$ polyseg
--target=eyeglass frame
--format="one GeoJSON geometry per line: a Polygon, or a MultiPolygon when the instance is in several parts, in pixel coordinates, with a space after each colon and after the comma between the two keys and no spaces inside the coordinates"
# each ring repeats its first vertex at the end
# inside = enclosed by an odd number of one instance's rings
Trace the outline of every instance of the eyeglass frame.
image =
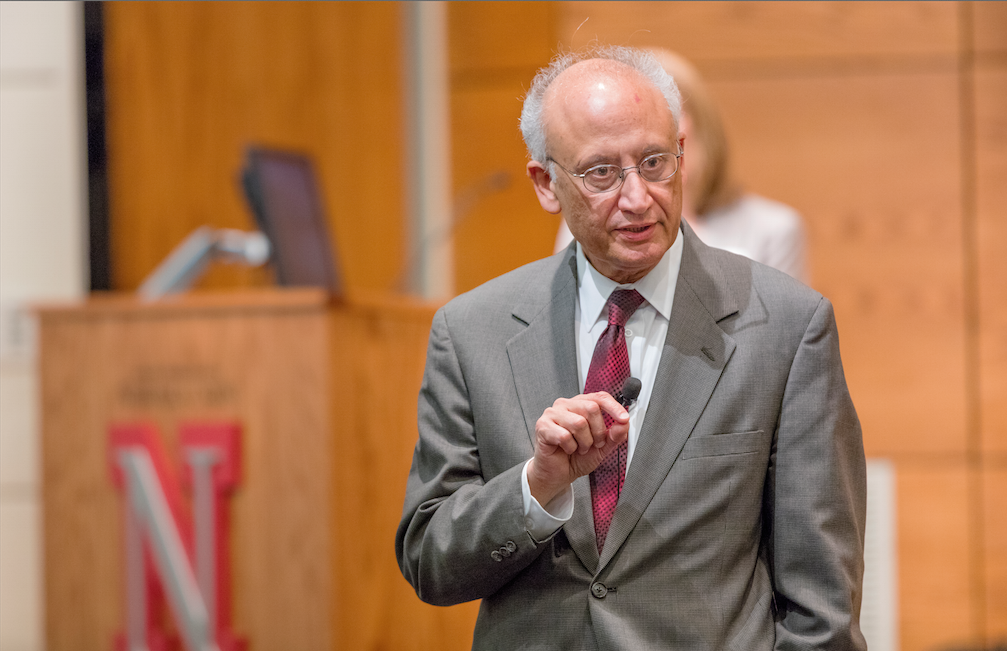
{"type": "Polygon", "coordinates": [[[570,176],[580,178],[584,189],[593,194],[603,194],[616,191],[621,188],[625,181],[628,171],[635,170],[642,180],[648,183],[660,183],[671,180],[680,169],[680,160],[684,153],[684,147],[680,146],[678,155],[670,152],[660,152],[648,155],[641,159],[637,165],[619,168],[618,184],[604,190],[594,190],[587,185],[586,178],[587,174],[597,167],[611,166],[611,163],[601,163],[592,166],[582,173],[574,173],[563,166],[550,156],[546,157],[548,161],[554,163],[570,176]],[[648,160],[658,156],[672,156],[676,159],[675,170],[670,175],[662,179],[652,181],[643,176],[640,171],[640,167],[648,160]]]}

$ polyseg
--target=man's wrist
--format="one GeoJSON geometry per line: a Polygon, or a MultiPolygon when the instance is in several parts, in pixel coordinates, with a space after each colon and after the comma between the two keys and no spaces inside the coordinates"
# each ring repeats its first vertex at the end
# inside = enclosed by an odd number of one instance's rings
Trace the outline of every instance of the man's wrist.
{"type": "Polygon", "coordinates": [[[543,503],[531,495],[528,479],[528,472],[529,461],[522,470],[522,485],[525,526],[532,540],[538,544],[551,538],[573,515],[574,500],[572,487],[568,486],[547,503],[543,503]]]}
{"type": "Polygon", "coordinates": [[[549,503],[558,495],[569,488],[570,484],[549,484],[542,481],[535,471],[535,459],[533,458],[526,464],[525,473],[531,494],[539,503],[544,505],[549,503]]]}

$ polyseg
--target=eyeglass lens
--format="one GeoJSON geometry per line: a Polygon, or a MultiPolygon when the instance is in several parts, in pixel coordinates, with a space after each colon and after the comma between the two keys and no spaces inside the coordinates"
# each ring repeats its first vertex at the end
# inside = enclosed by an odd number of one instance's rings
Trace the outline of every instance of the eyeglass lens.
{"type": "Polygon", "coordinates": [[[637,166],[624,169],[613,165],[599,165],[591,168],[583,173],[582,178],[587,189],[596,192],[601,192],[611,190],[621,185],[626,175],[632,170],[636,170],[642,178],[650,182],[656,182],[670,179],[678,170],[678,158],[670,154],[659,154],[647,157],[637,166]]]}

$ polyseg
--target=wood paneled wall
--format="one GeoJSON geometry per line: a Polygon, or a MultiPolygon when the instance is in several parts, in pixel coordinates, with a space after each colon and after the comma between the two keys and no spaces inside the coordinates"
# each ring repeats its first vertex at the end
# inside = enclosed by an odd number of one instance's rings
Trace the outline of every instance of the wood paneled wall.
{"type": "MultiPolygon", "coordinates": [[[[403,135],[400,6],[396,3],[346,2],[182,2],[174,3],[111,3],[106,6],[106,76],[111,236],[114,288],[133,290],[189,232],[202,225],[250,229],[254,224],[237,182],[245,146],[255,143],[304,151],[314,158],[331,224],[330,234],[342,264],[346,286],[366,291],[386,290],[399,279],[404,249],[403,135]]],[[[202,287],[255,286],[271,281],[263,271],[214,266],[202,283],[202,287]]]]}
{"type": "Polygon", "coordinates": [[[967,268],[974,284],[970,297],[974,304],[968,314],[973,335],[973,345],[969,355],[969,367],[974,370],[972,436],[970,440],[970,459],[979,471],[974,490],[981,498],[970,505],[977,511],[980,567],[977,572],[984,578],[982,598],[985,606],[987,639],[1007,640],[1007,516],[1007,406],[1007,235],[1007,5],[1000,3],[977,3],[960,13],[970,22],[971,32],[965,31],[966,60],[964,67],[964,94],[971,95],[969,128],[975,144],[963,167],[966,190],[972,195],[965,198],[967,209],[975,212],[969,233],[974,243],[967,268]]]}
{"type": "MultiPolygon", "coordinates": [[[[1007,639],[1007,490],[1007,98],[1007,3],[486,2],[450,4],[449,13],[453,172],[456,202],[456,288],[459,292],[550,252],[559,219],[542,212],[524,175],[525,154],[517,126],[521,99],[534,73],[560,47],[580,47],[592,41],[673,48],[697,63],[722,108],[737,173],[751,190],[798,207],[809,227],[812,284],[835,301],[848,379],[863,422],[868,455],[893,459],[897,474],[900,641],[904,651],[925,651],[1007,639]]],[[[247,227],[250,223],[234,182],[243,143],[256,140],[308,150],[318,159],[334,234],[351,289],[393,290],[405,249],[402,177],[372,170],[402,169],[400,9],[392,3],[274,4],[164,4],[110,4],[107,36],[112,220],[117,287],[131,289],[190,230],[201,223],[247,227]]],[[[464,648],[473,610],[433,623],[428,633],[464,648]]],[[[217,269],[204,282],[212,286],[262,284],[264,275],[217,269]]]]}
{"type": "Polygon", "coordinates": [[[523,98],[537,70],[549,62],[556,48],[554,29],[560,9],[556,3],[542,2],[452,2],[449,14],[453,171],[456,197],[466,197],[455,233],[456,292],[461,293],[516,267],[551,254],[561,218],[542,211],[524,171],[528,156],[518,127],[523,98]]]}

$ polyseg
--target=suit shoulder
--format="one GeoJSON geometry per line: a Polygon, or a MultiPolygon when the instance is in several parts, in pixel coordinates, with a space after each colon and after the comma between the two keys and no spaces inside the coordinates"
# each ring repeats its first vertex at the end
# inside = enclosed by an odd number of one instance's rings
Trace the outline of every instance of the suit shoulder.
{"type": "Polygon", "coordinates": [[[817,304],[824,297],[821,293],[783,271],[762,263],[746,259],[752,268],[753,284],[762,291],[779,295],[790,301],[805,303],[817,304]]]}
{"type": "Polygon", "coordinates": [[[741,314],[758,315],[767,310],[784,322],[792,324],[806,323],[818,308],[824,297],[821,293],[783,272],[740,255],[706,246],[700,258],[702,265],[709,275],[704,280],[719,288],[715,292],[721,295],[724,302],[738,308],[741,314]]]}
{"type": "Polygon", "coordinates": [[[739,254],[711,247],[705,247],[706,264],[713,263],[727,281],[733,284],[742,279],[746,285],[750,283],[755,287],[789,295],[795,299],[817,302],[823,297],[820,293],[784,272],[739,254]]]}

